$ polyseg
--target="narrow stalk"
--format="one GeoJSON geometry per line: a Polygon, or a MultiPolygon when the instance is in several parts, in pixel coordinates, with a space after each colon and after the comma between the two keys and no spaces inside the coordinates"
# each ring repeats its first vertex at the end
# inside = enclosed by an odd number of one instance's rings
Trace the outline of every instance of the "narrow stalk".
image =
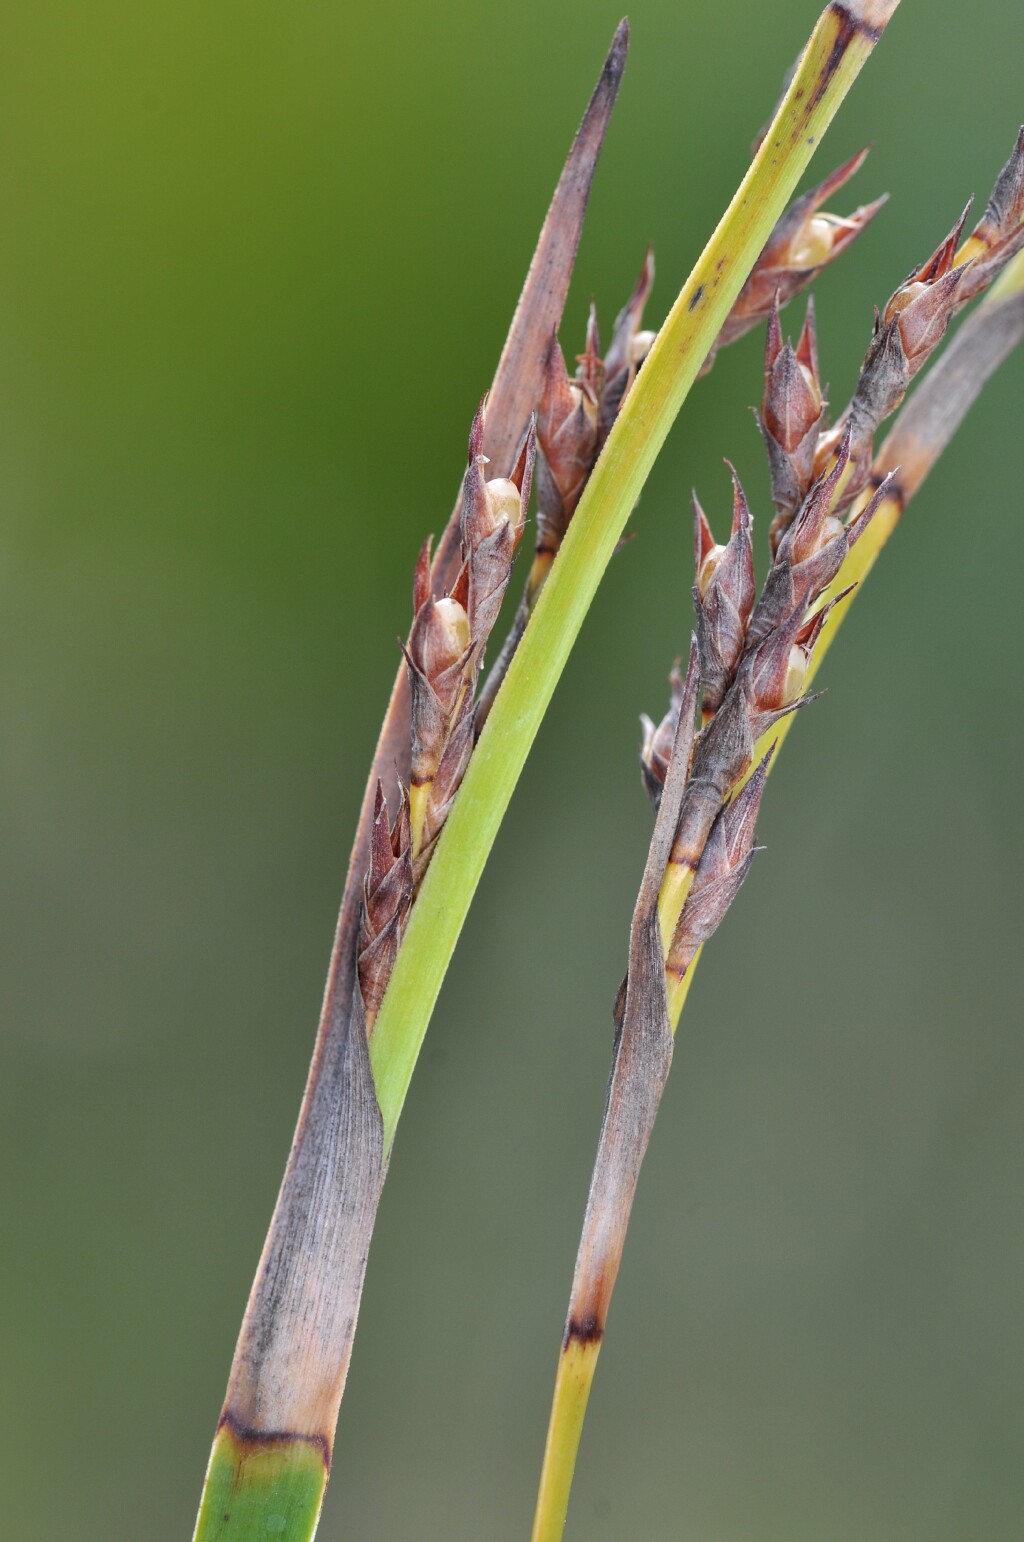
{"type": "Polygon", "coordinates": [[[819,19],[783,99],[748,172],[670,312],[606,442],[483,731],[414,908],[374,1030],[369,1054],[384,1127],[385,1151],[389,1150],[429,1019],[477,883],[528,752],[597,586],[672,424],[752,266],[828,126],[899,1],[860,2],[829,5],[819,19]]]}
{"type": "MultiPolygon", "coordinates": [[[[976,311],[964,323],[942,356],[927,372],[874,460],[871,484],[860,497],[863,507],[888,474],[900,470],[861,539],[853,548],[820,603],[834,600],[828,622],[810,657],[806,685],[813,678],[853,598],[905,510],[992,374],[1024,336],[1024,256],[1022,252],[1010,263],[976,311]]],[[[557,1368],[531,1542],[561,1542],[579,1444],[603,1336],[604,1315],[614,1284],[632,1200],[632,1188],[625,1203],[619,1202],[619,1233],[601,1282],[602,1312],[581,1331],[575,1331],[572,1304],[557,1368]]],[[[681,975],[666,967],[670,945],[693,880],[693,870],[669,863],[658,895],[658,929],[664,961],[668,1028],[674,1038],[702,950],[698,949],[681,975]]],[[[774,725],[757,745],[752,763],[763,782],[777,758],[777,750],[794,720],[791,714],[774,725]]],[[[582,1274],[588,1227],[592,1226],[595,1192],[592,1188],[573,1290],[582,1274]]],[[[632,1187],[636,1181],[650,1131],[646,1128],[635,1141],[632,1187]]],[[[597,1185],[606,1133],[604,1126],[593,1180],[597,1185]]],[[[610,1085],[615,1088],[617,1064],[610,1085]]]]}

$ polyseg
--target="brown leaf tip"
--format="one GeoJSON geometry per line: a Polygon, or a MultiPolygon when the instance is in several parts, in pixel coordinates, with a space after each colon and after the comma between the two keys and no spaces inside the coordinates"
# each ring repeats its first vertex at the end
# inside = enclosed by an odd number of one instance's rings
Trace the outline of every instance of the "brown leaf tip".
{"type": "Polygon", "coordinates": [[[614,78],[617,82],[621,77],[626,65],[630,40],[630,25],[628,16],[621,19],[614,34],[604,68],[603,73],[614,78]]]}
{"type": "Polygon", "coordinates": [[[875,38],[879,37],[896,10],[899,0],[847,0],[842,4],[834,4],[832,8],[839,12],[844,12],[857,27],[875,38]]]}

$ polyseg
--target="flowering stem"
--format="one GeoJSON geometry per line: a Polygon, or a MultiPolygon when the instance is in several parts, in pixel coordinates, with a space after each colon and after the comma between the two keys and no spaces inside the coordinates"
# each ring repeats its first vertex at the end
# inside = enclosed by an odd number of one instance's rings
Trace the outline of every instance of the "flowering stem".
{"type": "Polygon", "coordinates": [[[897,3],[865,3],[828,5],[817,23],[784,98],[741,185],[670,312],[607,440],[483,731],[414,908],[374,1029],[369,1054],[384,1127],[385,1150],[389,1150],[429,1019],[480,875],[539,725],[605,569],[670,428],[746,278],[834,114],[872,50],[897,3]]]}

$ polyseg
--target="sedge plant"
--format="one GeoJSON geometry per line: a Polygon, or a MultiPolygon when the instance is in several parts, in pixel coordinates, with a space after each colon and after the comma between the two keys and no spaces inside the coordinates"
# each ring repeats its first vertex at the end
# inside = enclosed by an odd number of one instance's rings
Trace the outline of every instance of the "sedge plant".
{"type": "MultiPolygon", "coordinates": [[[[742,183],[656,336],[643,332],[642,315],[652,272],[649,258],[603,354],[594,324],[573,378],[555,341],[594,169],[624,68],[629,32],[621,25],[559,182],[493,382],[470,430],[467,466],[454,513],[435,548],[425,546],[415,570],[412,625],[372,765],[349,866],[311,1066],[288,1164],[240,1332],[200,1504],[196,1542],[278,1536],[301,1542],[316,1530],[330,1467],[337,1417],[349,1366],[370,1240],[402,1106],[440,985],[505,809],[584,616],[665,438],[694,381],[730,340],[777,312],[864,228],[877,204],[844,218],[822,212],[821,205],[860,164],[861,156],[785,210],[824,132],[897,8],[898,0],[831,0],[812,32],[742,183]],[[521,603],[489,675],[482,670],[523,535],[533,482],[538,484],[537,544],[521,603]]],[[[665,951],[697,894],[705,847],[742,768],[735,758],[723,796],[702,804],[703,840],[682,841],[671,809],[696,784],[669,773],[642,901],[645,960],[630,968],[633,983],[677,967],[665,951]]],[[[852,537],[882,520],[892,487],[873,488],[870,457],[849,426],[829,445],[824,480],[854,510],[833,580],[842,569],[852,537]]],[[[686,711],[677,711],[675,767],[685,762],[686,711]]],[[[623,1023],[640,1011],[636,989],[624,993],[623,1023]]],[[[791,647],[813,651],[802,614],[791,647]]],[[[810,597],[810,587],[792,599],[786,625],[810,597]]],[[[728,719],[727,694],[706,732],[728,719]]],[[[672,1000],[680,1006],[691,959],[672,1000]]],[[[974,254],[973,274],[985,271],[986,254],[974,254]]],[[[809,619],[815,642],[823,619],[809,619]]]]}

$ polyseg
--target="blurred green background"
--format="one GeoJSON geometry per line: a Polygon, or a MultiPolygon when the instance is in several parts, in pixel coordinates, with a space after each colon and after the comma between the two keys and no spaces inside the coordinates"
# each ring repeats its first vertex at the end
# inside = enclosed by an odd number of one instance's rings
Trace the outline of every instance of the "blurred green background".
{"type": "MultiPolygon", "coordinates": [[[[473,406],[487,384],[550,192],[619,12],[594,0],[525,0],[517,6],[303,3],[33,0],[0,21],[0,979],[2,983],[2,1536],[26,1541],[187,1538],[234,1340],[291,1136],[362,782],[409,612],[412,559],[451,508],[473,406]]],[[[766,853],[699,973],[643,1181],[582,1452],[569,1537],[727,1542],[1016,1539],[1023,1505],[1024,1046],[1020,1031],[1021,359],[1004,368],[886,554],[826,666],[827,695],[793,735],[762,815],[766,853]]],[[[760,334],[729,351],[695,392],[643,498],[633,544],[609,572],[506,821],[427,1040],[385,1191],[322,1537],[521,1539],[528,1529],[555,1359],[610,1056],[610,1015],[650,823],[634,765],[639,710],[662,711],[665,671],[690,630],[689,485],[724,529],[731,455],[767,527],[766,469],[748,407],[759,393],[760,334]]],[[[724,205],[816,10],[814,0],[696,5],[636,0],[631,63],[594,194],[568,314],[567,353],[577,349],[591,292],[609,325],[653,239],[659,320],[724,205]]],[[[907,0],[814,163],[819,176],[868,140],[877,147],[842,208],[889,189],[894,200],[864,241],[817,287],[824,374],[845,400],[869,333],[871,310],[937,241],[973,191],[984,199],[1024,112],[1021,9],[1003,1],[907,0]]]]}

